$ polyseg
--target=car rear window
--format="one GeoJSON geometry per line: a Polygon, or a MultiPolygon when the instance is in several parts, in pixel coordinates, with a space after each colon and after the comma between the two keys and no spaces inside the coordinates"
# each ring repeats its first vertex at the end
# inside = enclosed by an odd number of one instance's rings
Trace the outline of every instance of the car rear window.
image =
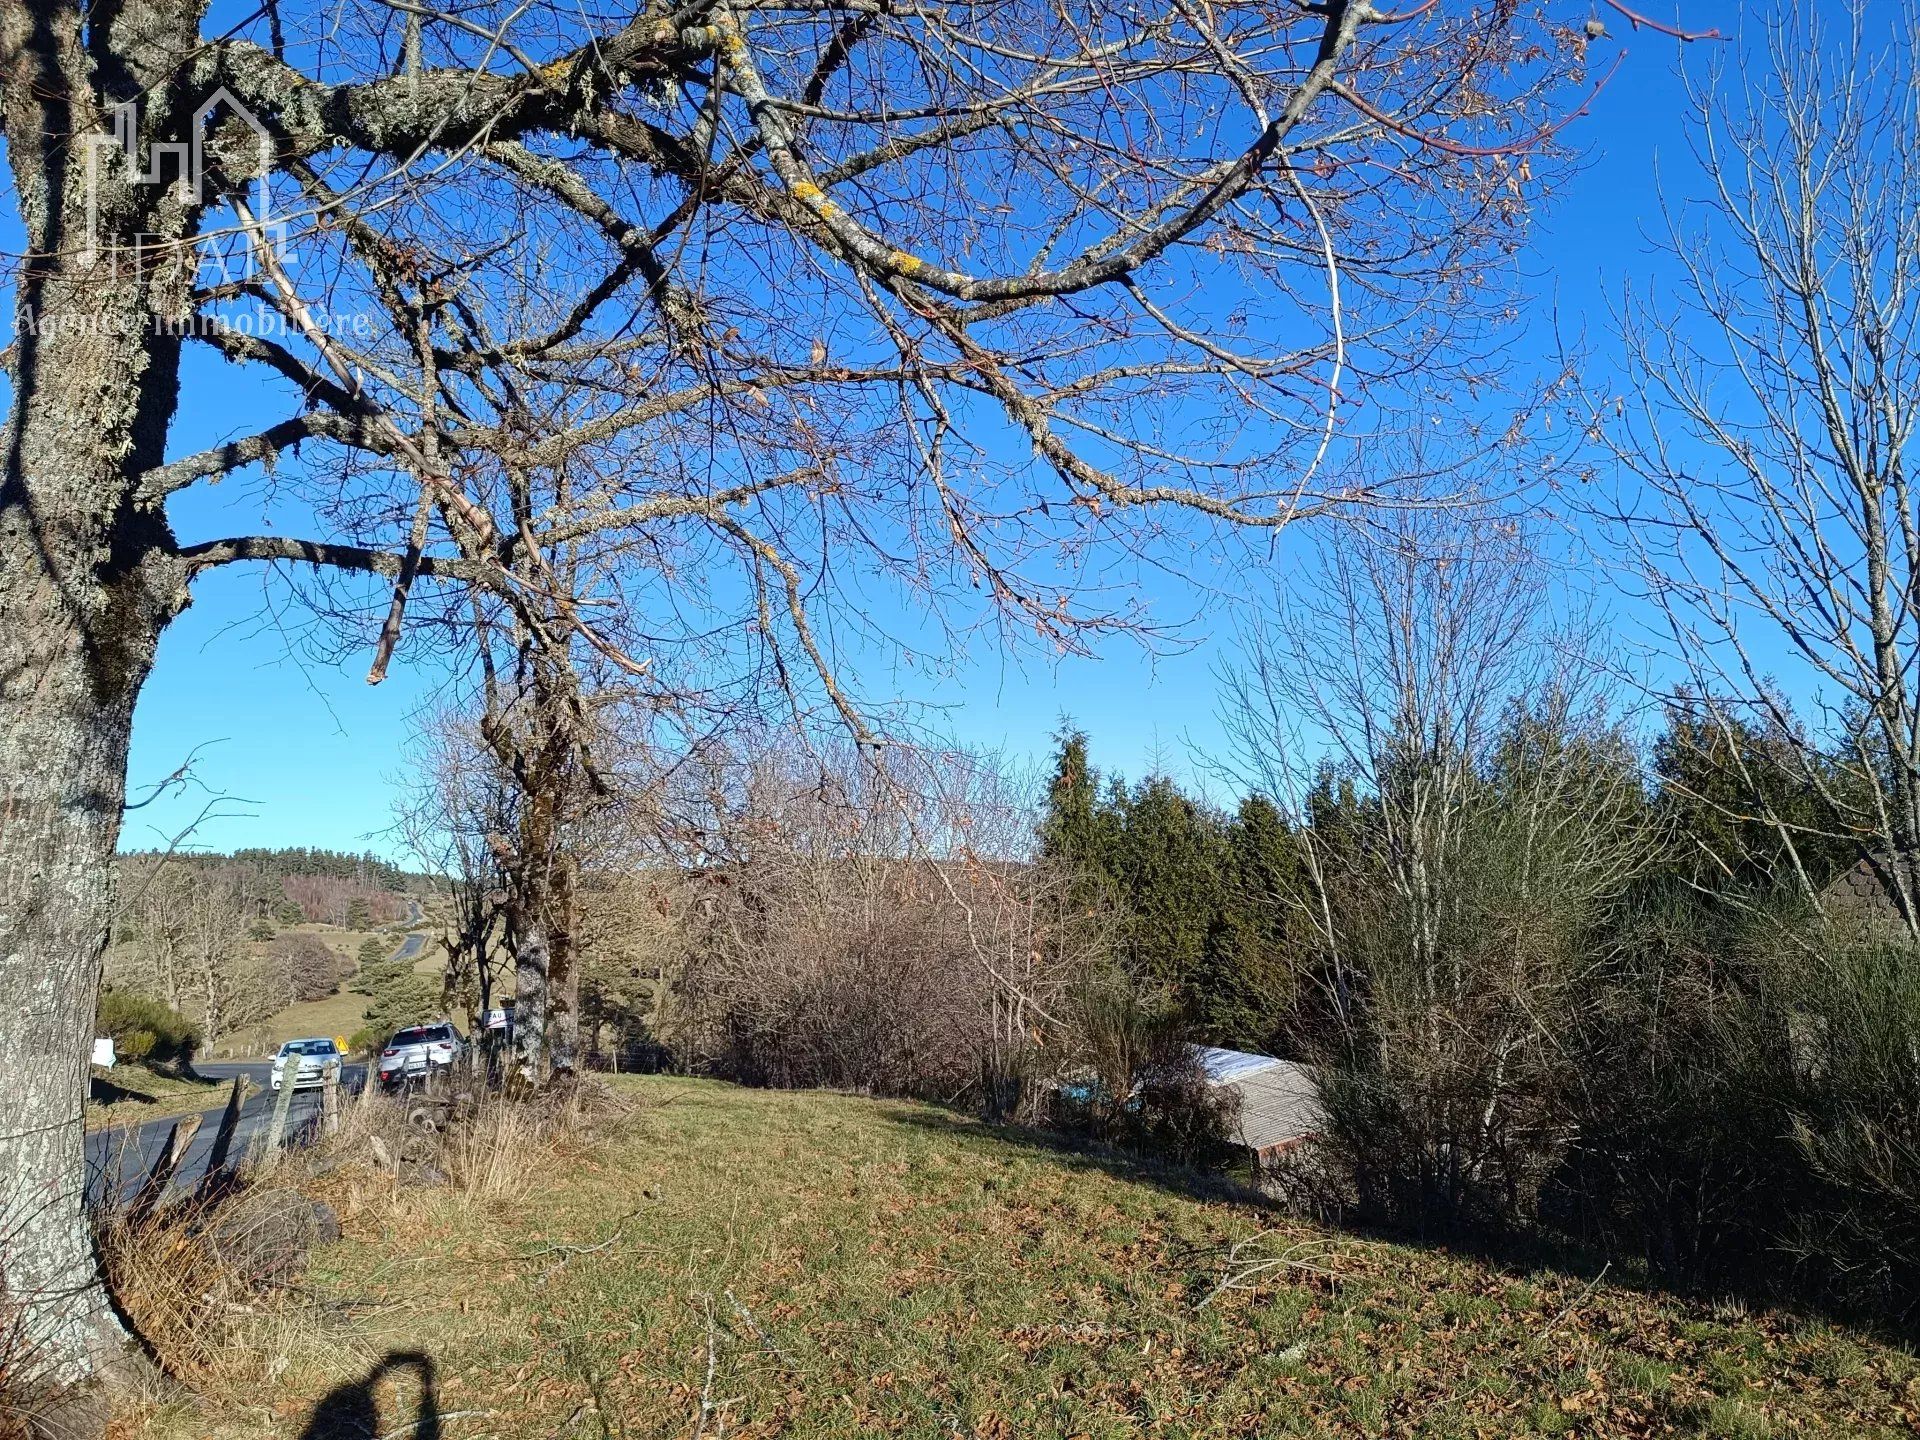
{"type": "Polygon", "coordinates": [[[407,1045],[445,1041],[451,1037],[447,1026],[439,1027],[416,1027],[397,1032],[391,1044],[395,1047],[407,1045]]]}

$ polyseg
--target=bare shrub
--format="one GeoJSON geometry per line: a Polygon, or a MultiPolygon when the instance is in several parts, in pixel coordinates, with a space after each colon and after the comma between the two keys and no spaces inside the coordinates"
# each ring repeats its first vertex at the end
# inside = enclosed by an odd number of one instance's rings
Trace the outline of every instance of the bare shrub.
{"type": "Polygon", "coordinates": [[[317,935],[303,932],[285,932],[275,936],[267,945],[266,967],[270,986],[293,1003],[317,1000],[333,994],[348,968],[348,963],[317,935]]]}
{"type": "Polygon", "coordinates": [[[991,1092],[993,1107],[1007,1114],[1028,1104],[1028,1075],[1062,1048],[1061,1000],[1075,959],[1046,897],[1053,877],[1020,859],[1031,843],[1031,812],[1017,784],[981,757],[889,749],[883,758],[769,742],[708,759],[706,807],[720,860],[698,870],[678,893],[689,934],[677,998],[688,1062],[752,1083],[827,1087],[959,1101],[991,1092]]]}

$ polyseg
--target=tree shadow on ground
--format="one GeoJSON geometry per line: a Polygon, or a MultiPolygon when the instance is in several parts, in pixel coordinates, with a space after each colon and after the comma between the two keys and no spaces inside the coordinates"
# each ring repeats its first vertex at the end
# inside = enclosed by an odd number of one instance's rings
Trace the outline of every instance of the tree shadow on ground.
{"type": "Polygon", "coordinates": [[[1636,1259],[1607,1254],[1556,1236],[1469,1232],[1436,1236],[1367,1222],[1351,1214],[1309,1215],[1283,1204],[1255,1185],[1246,1164],[1227,1171],[1208,1171],[1163,1163],[1074,1134],[987,1122],[963,1111],[906,1105],[886,1107],[891,1122],[955,1139],[982,1139],[1044,1155],[1071,1169],[1144,1184],[1187,1199],[1255,1206],[1280,1219],[1292,1219],[1364,1241],[1387,1243],[1485,1264],[1523,1281],[1548,1271],[1596,1286],[1602,1281],[1625,1290],[1684,1305],[1723,1304],[1774,1310],[1835,1324],[1887,1344],[1908,1348],[1920,1345],[1920,1314],[1900,1315],[1838,1302],[1794,1286],[1792,1275],[1726,1276],[1710,1288],[1691,1288],[1665,1282],[1636,1259]]]}
{"type": "Polygon", "coordinates": [[[89,1103],[103,1105],[111,1105],[131,1100],[144,1102],[151,1101],[151,1095],[122,1085],[95,1072],[89,1078],[89,1103]]]}
{"type": "Polygon", "coordinates": [[[1272,1208],[1273,1201],[1253,1185],[1250,1172],[1244,1164],[1232,1169],[1206,1170],[1161,1161],[1081,1135],[982,1120],[964,1112],[919,1104],[886,1107],[891,1122],[957,1139],[989,1139],[1008,1146],[1042,1153],[1068,1168],[1146,1184],[1186,1198],[1254,1204],[1272,1208]]]}
{"type": "Polygon", "coordinates": [[[89,1101],[96,1104],[109,1105],[130,1101],[150,1104],[156,1097],[151,1091],[137,1088],[143,1079],[154,1084],[167,1080],[184,1081],[204,1086],[212,1104],[220,1089],[220,1081],[199,1074],[188,1062],[161,1070],[153,1070],[133,1062],[126,1062],[115,1075],[108,1076],[95,1069],[89,1074],[89,1101]]]}
{"type": "Polygon", "coordinates": [[[337,1386],[319,1401],[301,1434],[302,1440],[441,1440],[441,1416],[438,1406],[435,1366],[431,1358],[420,1351],[394,1352],[383,1358],[360,1379],[337,1386]],[[383,1420],[379,1405],[381,1383],[387,1376],[413,1370],[418,1380],[418,1410],[412,1422],[390,1416],[383,1420]]]}

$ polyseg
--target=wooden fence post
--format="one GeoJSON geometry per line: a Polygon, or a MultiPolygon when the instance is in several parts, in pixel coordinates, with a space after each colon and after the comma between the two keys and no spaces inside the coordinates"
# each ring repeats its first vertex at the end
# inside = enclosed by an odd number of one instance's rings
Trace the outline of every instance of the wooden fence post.
{"type": "Polygon", "coordinates": [[[156,1158],[148,1176],[130,1208],[132,1215],[141,1216],[151,1211],[160,1201],[203,1122],[204,1114],[196,1113],[184,1117],[172,1126],[166,1146],[156,1158]]]}
{"type": "Polygon", "coordinates": [[[265,1155],[271,1156],[280,1150],[284,1141],[298,1074],[298,1057],[290,1057],[283,1071],[281,1088],[277,1097],[265,1146],[265,1155]]]}
{"type": "Polygon", "coordinates": [[[323,1073],[322,1100],[322,1116],[324,1129],[329,1134],[338,1133],[340,1124],[339,1086],[342,1070],[341,1062],[335,1060],[326,1066],[323,1073]]]}
{"type": "Polygon", "coordinates": [[[237,1075],[216,1133],[216,1138],[208,1160],[207,1175],[211,1176],[226,1166],[236,1130],[243,1101],[245,1077],[237,1075]]]}

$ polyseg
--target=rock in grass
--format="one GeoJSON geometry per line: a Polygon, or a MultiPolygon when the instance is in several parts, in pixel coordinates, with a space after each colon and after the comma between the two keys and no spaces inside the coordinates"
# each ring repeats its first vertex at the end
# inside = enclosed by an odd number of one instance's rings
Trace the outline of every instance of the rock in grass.
{"type": "Polygon", "coordinates": [[[303,1270],[312,1247],[339,1239],[340,1223],[332,1208],[290,1189],[272,1188],[246,1193],[222,1208],[209,1231],[209,1243],[220,1260],[251,1286],[287,1279],[303,1270]]]}

